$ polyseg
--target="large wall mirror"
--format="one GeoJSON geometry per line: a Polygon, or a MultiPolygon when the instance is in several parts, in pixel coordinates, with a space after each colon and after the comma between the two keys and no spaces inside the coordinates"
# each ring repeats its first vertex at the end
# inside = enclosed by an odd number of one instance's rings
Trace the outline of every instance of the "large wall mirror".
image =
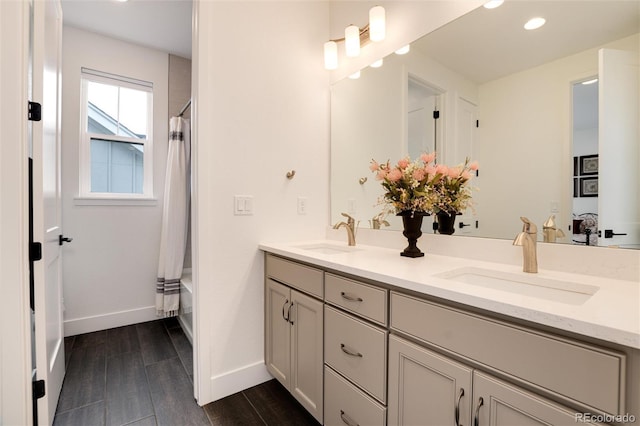
{"type": "MultiPolygon", "coordinates": [[[[344,79],[331,86],[331,223],[342,220],[341,211],[353,215],[362,227],[373,227],[382,206],[376,205],[383,189],[369,169],[370,160],[393,161],[436,149],[439,161],[454,166],[468,157],[480,163],[479,175],[473,179],[475,208],[458,217],[455,235],[511,239],[521,230],[520,216],[528,216],[541,229],[551,216],[564,234],[556,243],[640,248],[640,155],[639,104],[640,4],[636,1],[507,1],[495,10],[481,7],[412,43],[409,54],[387,56],[381,68],[364,68],[359,79],[344,79]],[[537,30],[527,31],[522,27],[529,18],[543,16],[547,23],[537,30]]],[[[398,217],[387,217],[380,230],[402,228],[398,217]]],[[[431,232],[431,220],[425,220],[423,232],[431,232]]]]}

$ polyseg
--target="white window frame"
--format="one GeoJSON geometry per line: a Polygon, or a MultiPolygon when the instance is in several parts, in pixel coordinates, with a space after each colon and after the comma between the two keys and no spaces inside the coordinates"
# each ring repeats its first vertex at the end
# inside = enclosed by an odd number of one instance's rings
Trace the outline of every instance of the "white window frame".
{"type": "Polygon", "coordinates": [[[93,70],[82,68],[81,77],[81,101],[79,167],[79,193],[76,199],[76,204],[92,205],[113,204],[117,201],[121,204],[130,204],[151,205],[155,203],[153,188],[153,89],[152,83],[93,70]],[[147,121],[148,127],[146,140],[116,135],[105,135],[88,132],[88,82],[93,82],[143,91],[150,93],[147,99],[147,121]],[[91,138],[133,143],[143,145],[143,193],[125,193],[91,192],[91,138]]]}

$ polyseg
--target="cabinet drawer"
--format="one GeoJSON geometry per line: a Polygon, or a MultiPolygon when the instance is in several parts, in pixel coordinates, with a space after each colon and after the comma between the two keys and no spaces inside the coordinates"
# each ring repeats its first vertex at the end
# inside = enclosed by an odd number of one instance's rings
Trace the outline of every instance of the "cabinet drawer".
{"type": "Polygon", "coordinates": [[[402,332],[481,363],[570,399],[576,400],[610,414],[621,414],[625,412],[624,384],[626,356],[622,354],[521,327],[509,325],[501,322],[422,300],[391,292],[391,328],[402,332]]]}
{"type": "Polygon", "coordinates": [[[327,273],[325,276],[325,300],[344,309],[384,326],[387,322],[387,290],[378,288],[355,281],[327,273]]]}
{"type": "Polygon", "coordinates": [[[267,254],[266,259],[266,272],[267,276],[272,278],[277,281],[299,289],[303,291],[321,298],[323,297],[323,271],[309,267],[290,261],[267,254]]]}
{"type": "Polygon", "coordinates": [[[362,392],[346,380],[336,373],[330,368],[325,366],[325,400],[324,425],[331,426],[359,425],[376,426],[384,426],[386,423],[386,409],[374,400],[362,392]]]}
{"type": "Polygon", "coordinates": [[[387,347],[386,338],[387,332],[325,305],[325,362],[337,371],[354,382],[380,401],[385,402],[386,398],[387,347]]]}

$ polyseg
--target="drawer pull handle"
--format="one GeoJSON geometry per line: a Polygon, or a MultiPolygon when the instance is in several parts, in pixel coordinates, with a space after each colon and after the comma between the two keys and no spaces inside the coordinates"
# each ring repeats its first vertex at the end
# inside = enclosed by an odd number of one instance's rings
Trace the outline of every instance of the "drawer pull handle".
{"type": "Polygon", "coordinates": [[[483,399],[481,396],[478,401],[478,403],[476,407],[474,419],[474,426],[479,426],[479,412],[480,408],[483,404],[483,399]]]}
{"type": "Polygon", "coordinates": [[[460,387],[460,391],[458,395],[454,413],[455,417],[455,426],[461,426],[459,422],[460,412],[460,405],[461,399],[464,394],[464,389],[460,387]]]}
{"type": "Polygon", "coordinates": [[[348,348],[347,348],[345,344],[341,343],[341,350],[346,354],[354,357],[358,357],[362,358],[363,356],[361,353],[352,351],[348,348]]]}
{"type": "Polygon", "coordinates": [[[289,303],[288,299],[286,299],[283,305],[282,310],[282,316],[285,321],[289,322],[289,318],[287,317],[285,317],[285,308],[288,303],[289,303]]]}
{"type": "Polygon", "coordinates": [[[341,292],[341,296],[345,299],[349,301],[356,302],[362,302],[363,300],[362,298],[355,296],[353,296],[347,293],[343,292],[341,292]]]}
{"type": "Polygon", "coordinates": [[[342,410],[340,410],[340,416],[342,420],[346,425],[351,426],[359,426],[359,424],[355,422],[342,410]]]}

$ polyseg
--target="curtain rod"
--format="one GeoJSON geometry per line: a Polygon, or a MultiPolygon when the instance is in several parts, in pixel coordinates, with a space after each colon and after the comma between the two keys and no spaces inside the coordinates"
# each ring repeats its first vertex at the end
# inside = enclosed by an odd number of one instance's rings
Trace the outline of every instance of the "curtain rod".
{"type": "Polygon", "coordinates": [[[179,114],[178,113],[178,117],[182,117],[186,111],[191,105],[191,99],[188,100],[188,101],[181,110],[179,114]]]}

